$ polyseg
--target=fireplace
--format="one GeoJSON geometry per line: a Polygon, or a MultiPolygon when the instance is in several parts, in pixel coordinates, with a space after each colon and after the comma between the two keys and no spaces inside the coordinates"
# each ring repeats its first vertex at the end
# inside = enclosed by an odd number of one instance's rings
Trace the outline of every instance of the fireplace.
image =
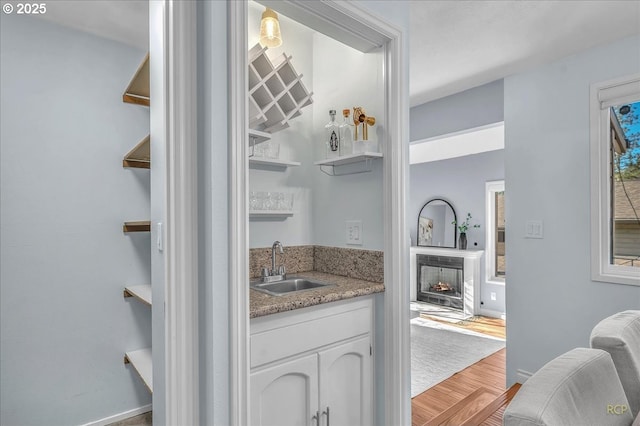
{"type": "Polygon", "coordinates": [[[416,255],[417,275],[417,300],[461,310],[464,310],[464,258],[445,256],[418,254],[416,255]]]}

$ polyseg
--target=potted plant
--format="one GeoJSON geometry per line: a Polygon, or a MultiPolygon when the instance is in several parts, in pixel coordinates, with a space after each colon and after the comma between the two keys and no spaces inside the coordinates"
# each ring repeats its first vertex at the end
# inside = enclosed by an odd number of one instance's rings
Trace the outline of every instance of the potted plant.
{"type": "Polygon", "coordinates": [[[471,213],[467,213],[467,216],[465,220],[459,224],[458,224],[456,220],[453,221],[452,224],[456,225],[460,233],[459,242],[459,248],[462,250],[466,250],[467,246],[467,240],[466,233],[469,227],[478,228],[481,226],[478,224],[474,224],[472,227],[470,223],[472,218],[471,213]]]}

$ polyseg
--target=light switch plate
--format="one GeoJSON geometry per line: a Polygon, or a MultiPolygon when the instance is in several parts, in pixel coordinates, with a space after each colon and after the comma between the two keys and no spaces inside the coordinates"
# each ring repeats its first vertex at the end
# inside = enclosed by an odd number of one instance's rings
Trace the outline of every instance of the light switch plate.
{"type": "Polygon", "coordinates": [[[526,222],[525,233],[525,238],[529,238],[542,239],[543,237],[543,220],[530,220],[526,222]]]}
{"type": "Polygon", "coordinates": [[[346,221],[346,243],[353,245],[362,245],[362,221],[346,221]]]}

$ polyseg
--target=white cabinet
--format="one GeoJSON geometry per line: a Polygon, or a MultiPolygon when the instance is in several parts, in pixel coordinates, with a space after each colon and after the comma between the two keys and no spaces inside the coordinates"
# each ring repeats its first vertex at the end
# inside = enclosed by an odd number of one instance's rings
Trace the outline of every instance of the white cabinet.
{"type": "Polygon", "coordinates": [[[252,373],[250,377],[251,425],[293,426],[310,424],[312,417],[318,414],[318,377],[317,358],[315,354],[301,358],[279,363],[271,367],[252,373]]]}
{"type": "Polygon", "coordinates": [[[366,425],[372,425],[372,407],[371,402],[372,394],[371,377],[372,369],[370,340],[368,336],[364,338],[356,339],[319,353],[320,406],[321,416],[321,424],[337,426],[366,425]]]}
{"type": "Polygon", "coordinates": [[[373,311],[371,298],[359,298],[358,300],[333,303],[252,320],[251,327],[251,371],[250,380],[251,412],[250,417],[252,426],[285,426],[290,425],[335,426],[339,425],[352,426],[372,424],[372,319],[373,311]]]}

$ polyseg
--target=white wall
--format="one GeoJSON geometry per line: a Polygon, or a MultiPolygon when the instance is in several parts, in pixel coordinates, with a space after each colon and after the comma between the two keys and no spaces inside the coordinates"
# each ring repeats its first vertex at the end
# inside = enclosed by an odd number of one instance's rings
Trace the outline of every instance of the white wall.
{"type": "MultiPolygon", "coordinates": [[[[459,221],[465,220],[468,211],[473,217],[471,224],[481,224],[480,228],[470,228],[467,234],[469,249],[485,249],[486,229],[485,182],[504,179],[505,173],[504,150],[499,150],[445,160],[411,165],[410,170],[411,189],[409,198],[408,209],[410,232],[413,246],[417,244],[417,220],[420,210],[427,201],[436,198],[441,198],[450,202],[454,208],[459,221]]],[[[503,313],[505,309],[505,286],[486,282],[484,262],[482,262],[481,271],[482,280],[481,287],[481,309],[503,313]],[[496,292],[496,301],[491,301],[490,292],[496,292]]],[[[509,273],[511,267],[509,263],[509,273]]]]}
{"type": "MultiPolygon", "coordinates": [[[[279,240],[286,246],[313,244],[313,226],[314,212],[312,208],[312,175],[315,171],[312,138],[315,103],[302,109],[302,115],[290,121],[290,128],[273,133],[271,141],[280,145],[280,158],[301,162],[301,166],[288,168],[284,171],[280,170],[251,168],[249,174],[251,191],[271,191],[291,193],[294,195],[294,215],[285,219],[250,219],[250,247],[270,247],[274,241],[279,240]]],[[[267,49],[267,54],[274,64],[280,63],[283,54],[292,57],[291,62],[298,74],[302,74],[302,82],[309,92],[314,92],[314,66],[313,31],[279,13],[279,18],[283,43],[280,47],[267,49]]],[[[258,42],[261,16],[265,8],[254,2],[249,2],[248,32],[249,50],[258,42]]],[[[313,100],[318,97],[314,93],[313,100]]]]}
{"type": "Polygon", "coordinates": [[[505,103],[505,138],[506,220],[510,231],[505,238],[508,249],[507,327],[507,383],[515,382],[517,369],[534,372],[554,357],[574,347],[589,346],[589,333],[599,320],[618,311],[640,308],[640,287],[595,282],[590,279],[590,239],[589,116],[589,87],[592,83],[640,72],[640,37],[632,37],[571,56],[528,72],[506,78],[504,83],[505,103]],[[523,239],[526,220],[544,221],[544,239],[523,239]]]}
{"type": "Polygon", "coordinates": [[[146,405],[152,399],[132,368],[123,364],[123,352],[151,345],[151,317],[149,308],[131,298],[123,299],[123,286],[150,282],[149,235],[123,235],[122,221],[149,218],[149,171],[122,169],[122,156],[149,132],[149,109],[122,102],[122,94],[145,52],[26,16],[1,14],[1,77],[2,81],[0,238],[1,320],[0,423],[10,425],[80,424],[146,405]]]}
{"type": "MultiPolygon", "coordinates": [[[[303,75],[303,82],[309,91],[313,92],[313,104],[303,109],[302,115],[291,121],[291,127],[273,134],[272,141],[280,144],[281,158],[302,162],[302,166],[289,168],[285,171],[250,169],[250,190],[255,191],[280,191],[294,193],[294,215],[284,220],[250,219],[250,247],[267,247],[278,239],[285,245],[317,244],[346,247],[346,220],[363,220],[363,245],[358,247],[382,250],[383,245],[382,224],[382,184],[381,161],[376,162],[374,172],[340,177],[330,177],[324,174],[312,163],[325,158],[324,127],[329,120],[329,109],[337,110],[336,122],[342,123],[342,109],[363,106],[367,114],[378,117],[378,123],[382,121],[383,96],[382,83],[382,57],[380,52],[365,54],[312,30],[279,14],[283,43],[281,47],[267,50],[272,62],[277,63],[282,53],[292,56],[292,62],[297,72],[303,75]]],[[[257,43],[260,18],[265,7],[253,2],[249,2],[249,49],[257,43]]],[[[370,131],[370,138],[382,133],[382,126],[378,124],[370,131]]]]}
{"type": "MultiPolygon", "coordinates": [[[[325,158],[324,127],[330,120],[329,110],[334,109],[337,113],[336,121],[340,124],[343,120],[341,110],[349,108],[353,114],[353,107],[360,106],[364,108],[367,114],[377,118],[377,124],[368,131],[370,139],[375,134],[379,144],[388,143],[383,137],[383,113],[384,101],[382,56],[381,52],[365,53],[358,52],[321,34],[316,34],[313,39],[314,67],[314,81],[313,140],[312,151],[317,161],[325,158]]],[[[317,166],[312,170],[313,182],[314,239],[317,245],[344,247],[349,247],[346,243],[346,221],[357,220],[362,221],[362,246],[354,247],[378,250],[382,250],[384,245],[383,224],[383,208],[382,161],[373,161],[373,172],[340,176],[329,176],[321,172],[317,166]]]]}

